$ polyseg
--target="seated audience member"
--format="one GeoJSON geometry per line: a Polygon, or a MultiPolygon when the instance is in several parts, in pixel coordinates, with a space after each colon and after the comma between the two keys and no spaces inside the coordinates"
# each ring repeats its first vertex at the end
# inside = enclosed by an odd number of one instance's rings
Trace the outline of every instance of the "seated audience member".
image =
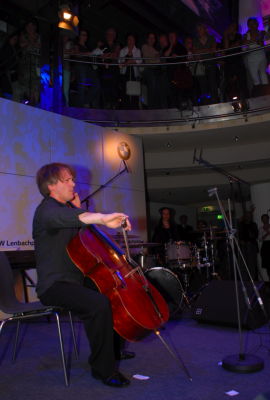
{"type": "MultiPolygon", "coordinates": [[[[236,97],[239,99],[248,97],[248,94],[246,88],[247,86],[245,69],[243,63],[242,56],[238,55],[234,56],[228,57],[224,59],[224,67],[225,89],[225,99],[229,101],[236,97]]],[[[223,47],[226,51],[226,55],[238,53],[241,51],[242,39],[242,35],[238,31],[238,27],[237,23],[231,23],[225,31],[223,37],[223,42],[222,40],[223,47]]]]}
{"type": "Polygon", "coordinates": [[[117,40],[117,31],[113,28],[109,28],[105,33],[104,49],[102,58],[104,62],[104,67],[101,68],[101,79],[103,103],[104,108],[112,108],[114,109],[118,107],[119,94],[120,74],[119,67],[111,64],[119,63],[118,62],[121,47],[120,44],[117,40]]]}
{"type": "MultiPolygon", "coordinates": [[[[159,83],[158,79],[159,75],[159,66],[151,66],[153,67],[147,66],[149,67],[145,67],[142,75],[143,79],[147,87],[147,104],[149,109],[159,108],[159,100],[160,96],[159,91],[159,83]]],[[[145,57],[144,63],[149,65],[154,64],[160,63],[159,52],[156,47],[156,37],[155,33],[151,32],[147,35],[146,43],[142,47],[142,55],[144,59],[145,57]]]]}
{"type": "Polygon", "coordinates": [[[178,230],[179,238],[181,241],[191,241],[192,239],[192,235],[193,229],[191,225],[188,225],[188,219],[187,215],[181,215],[179,219],[180,223],[178,226],[178,230]]]}
{"type": "Polygon", "coordinates": [[[259,239],[261,244],[261,248],[260,252],[261,256],[261,264],[262,268],[266,270],[269,281],[270,279],[270,232],[269,215],[264,213],[261,217],[262,225],[259,229],[259,239]]]}
{"type": "Polygon", "coordinates": [[[6,98],[12,98],[14,88],[17,83],[18,76],[17,72],[19,55],[18,40],[19,38],[18,33],[14,33],[9,36],[0,51],[0,91],[2,96],[6,98]]]}
{"type": "MultiPolygon", "coordinates": [[[[191,97],[190,92],[192,90],[193,82],[191,72],[185,64],[181,64],[177,65],[173,65],[168,67],[168,72],[170,84],[170,106],[175,107],[182,108],[182,101],[187,99],[191,97]]],[[[178,40],[178,36],[176,32],[173,31],[169,33],[169,46],[165,53],[165,57],[170,57],[169,61],[173,63],[181,62],[185,62],[187,60],[186,57],[180,57],[187,55],[186,49],[178,40]]]]}
{"type": "MultiPolygon", "coordinates": [[[[200,74],[197,74],[197,78],[199,82],[201,94],[204,98],[204,103],[217,103],[218,101],[217,73],[216,61],[209,61],[207,62],[203,62],[201,68],[202,70],[200,74]],[[210,100],[208,101],[207,99],[210,95],[210,100]]],[[[216,49],[216,42],[214,36],[209,35],[206,25],[201,23],[196,26],[197,33],[197,37],[193,40],[193,50],[195,54],[200,54],[199,59],[214,57],[216,49]]]]}
{"type": "Polygon", "coordinates": [[[20,101],[28,99],[31,105],[35,105],[39,102],[40,88],[40,36],[38,32],[38,26],[36,20],[33,19],[27,22],[19,38],[19,43],[21,50],[21,54],[18,65],[18,85],[16,91],[16,95],[14,92],[14,100],[20,101]]]}
{"type": "Polygon", "coordinates": [[[265,50],[259,48],[264,45],[264,40],[265,32],[258,29],[259,24],[256,18],[249,18],[247,22],[248,30],[244,37],[243,43],[248,46],[249,49],[260,49],[255,51],[249,53],[245,55],[245,63],[253,85],[252,94],[253,96],[257,96],[261,94],[261,85],[268,85],[268,77],[266,73],[267,64],[267,60],[265,50]]]}
{"type": "Polygon", "coordinates": [[[127,81],[138,81],[140,78],[140,74],[139,67],[135,66],[142,63],[141,55],[141,51],[135,46],[136,42],[135,35],[131,34],[128,34],[127,39],[127,46],[121,49],[119,57],[120,69],[120,73],[122,77],[122,100],[125,106],[136,106],[138,103],[138,96],[128,96],[126,92],[126,85],[127,81]]]}

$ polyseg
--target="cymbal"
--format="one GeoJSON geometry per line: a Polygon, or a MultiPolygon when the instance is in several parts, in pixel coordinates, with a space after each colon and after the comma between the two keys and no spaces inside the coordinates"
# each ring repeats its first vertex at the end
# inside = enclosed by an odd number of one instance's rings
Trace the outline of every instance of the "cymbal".
{"type": "MultiPolygon", "coordinates": [[[[129,242],[129,247],[131,248],[148,247],[155,247],[160,246],[163,244],[159,243],[143,242],[139,242],[137,243],[135,242],[131,242],[130,244],[129,242]]],[[[122,246],[125,247],[125,245],[122,246]]]]}

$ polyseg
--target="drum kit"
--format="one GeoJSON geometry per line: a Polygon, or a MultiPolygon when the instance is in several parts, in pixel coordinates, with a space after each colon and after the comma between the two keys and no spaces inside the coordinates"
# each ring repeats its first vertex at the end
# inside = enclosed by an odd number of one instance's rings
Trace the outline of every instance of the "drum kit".
{"type": "MultiPolygon", "coordinates": [[[[165,244],[165,246],[160,243],[143,242],[139,240],[137,235],[128,235],[128,246],[133,251],[133,257],[142,268],[146,277],[160,292],[167,302],[170,310],[171,317],[177,315],[186,306],[190,308],[192,301],[196,299],[203,289],[216,274],[215,267],[216,248],[215,244],[218,239],[224,237],[218,236],[216,231],[214,235],[214,229],[210,227],[211,228],[198,232],[195,242],[173,241],[165,244]],[[157,249],[162,249],[165,254],[165,258],[161,262],[157,249]],[[150,249],[154,249],[153,255],[148,254],[150,249]],[[192,282],[196,282],[193,287],[192,282]]],[[[120,234],[117,234],[113,237],[124,250],[125,246],[120,234]]]]}

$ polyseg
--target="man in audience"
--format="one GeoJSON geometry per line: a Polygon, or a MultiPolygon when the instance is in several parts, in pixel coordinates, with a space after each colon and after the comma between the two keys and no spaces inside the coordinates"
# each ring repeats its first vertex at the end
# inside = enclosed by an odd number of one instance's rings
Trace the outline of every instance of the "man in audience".
{"type": "MultiPolygon", "coordinates": [[[[217,70],[215,61],[209,61],[203,63],[204,69],[204,74],[198,77],[202,97],[203,95],[205,99],[205,103],[218,103],[217,77],[217,70]],[[206,100],[210,95],[210,101],[206,100]]],[[[194,53],[199,55],[199,58],[203,60],[205,58],[215,57],[216,46],[216,42],[214,36],[209,35],[206,25],[203,23],[199,23],[196,28],[197,32],[197,36],[194,40],[193,45],[194,53]]]]}

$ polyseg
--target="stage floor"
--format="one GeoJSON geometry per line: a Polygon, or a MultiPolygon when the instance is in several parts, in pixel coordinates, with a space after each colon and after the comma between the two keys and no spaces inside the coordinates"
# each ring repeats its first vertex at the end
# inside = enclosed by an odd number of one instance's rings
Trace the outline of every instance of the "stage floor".
{"type": "Polygon", "coordinates": [[[260,393],[270,391],[269,383],[270,361],[269,351],[270,347],[270,330],[269,326],[262,327],[255,331],[244,331],[244,340],[247,351],[262,357],[265,363],[265,368],[260,372],[249,374],[239,374],[226,371],[220,366],[220,362],[225,355],[238,353],[239,347],[238,334],[236,329],[205,324],[199,324],[192,320],[188,312],[184,312],[181,319],[171,321],[167,324],[166,329],[161,331],[163,336],[168,342],[182,357],[193,378],[191,383],[183,371],[154,334],[139,342],[128,344],[128,349],[136,352],[136,359],[122,361],[119,369],[129,377],[137,373],[151,378],[143,381],[132,378],[132,382],[129,387],[120,389],[107,387],[100,382],[93,379],[90,374],[90,369],[87,363],[88,347],[81,322],[76,322],[76,330],[80,353],[80,361],[75,360],[71,354],[72,344],[69,325],[66,319],[62,323],[70,367],[70,388],[65,388],[59,353],[58,340],[55,322],[49,323],[45,320],[25,324],[22,328],[23,345],[20,349],[15,365],[11,363],[11,348],[15,326],[11,324],[6,326],[0,339],[0,400],[46,400],[50,399],[59,400],[83,399],[100,400],[124,399],[135,400],[150,399],[167,400],[216,400],[225,399],[230,397],[224,393],[233,390],[240,392],[235,398],[245,400],[252,400],[260,393]]]}

